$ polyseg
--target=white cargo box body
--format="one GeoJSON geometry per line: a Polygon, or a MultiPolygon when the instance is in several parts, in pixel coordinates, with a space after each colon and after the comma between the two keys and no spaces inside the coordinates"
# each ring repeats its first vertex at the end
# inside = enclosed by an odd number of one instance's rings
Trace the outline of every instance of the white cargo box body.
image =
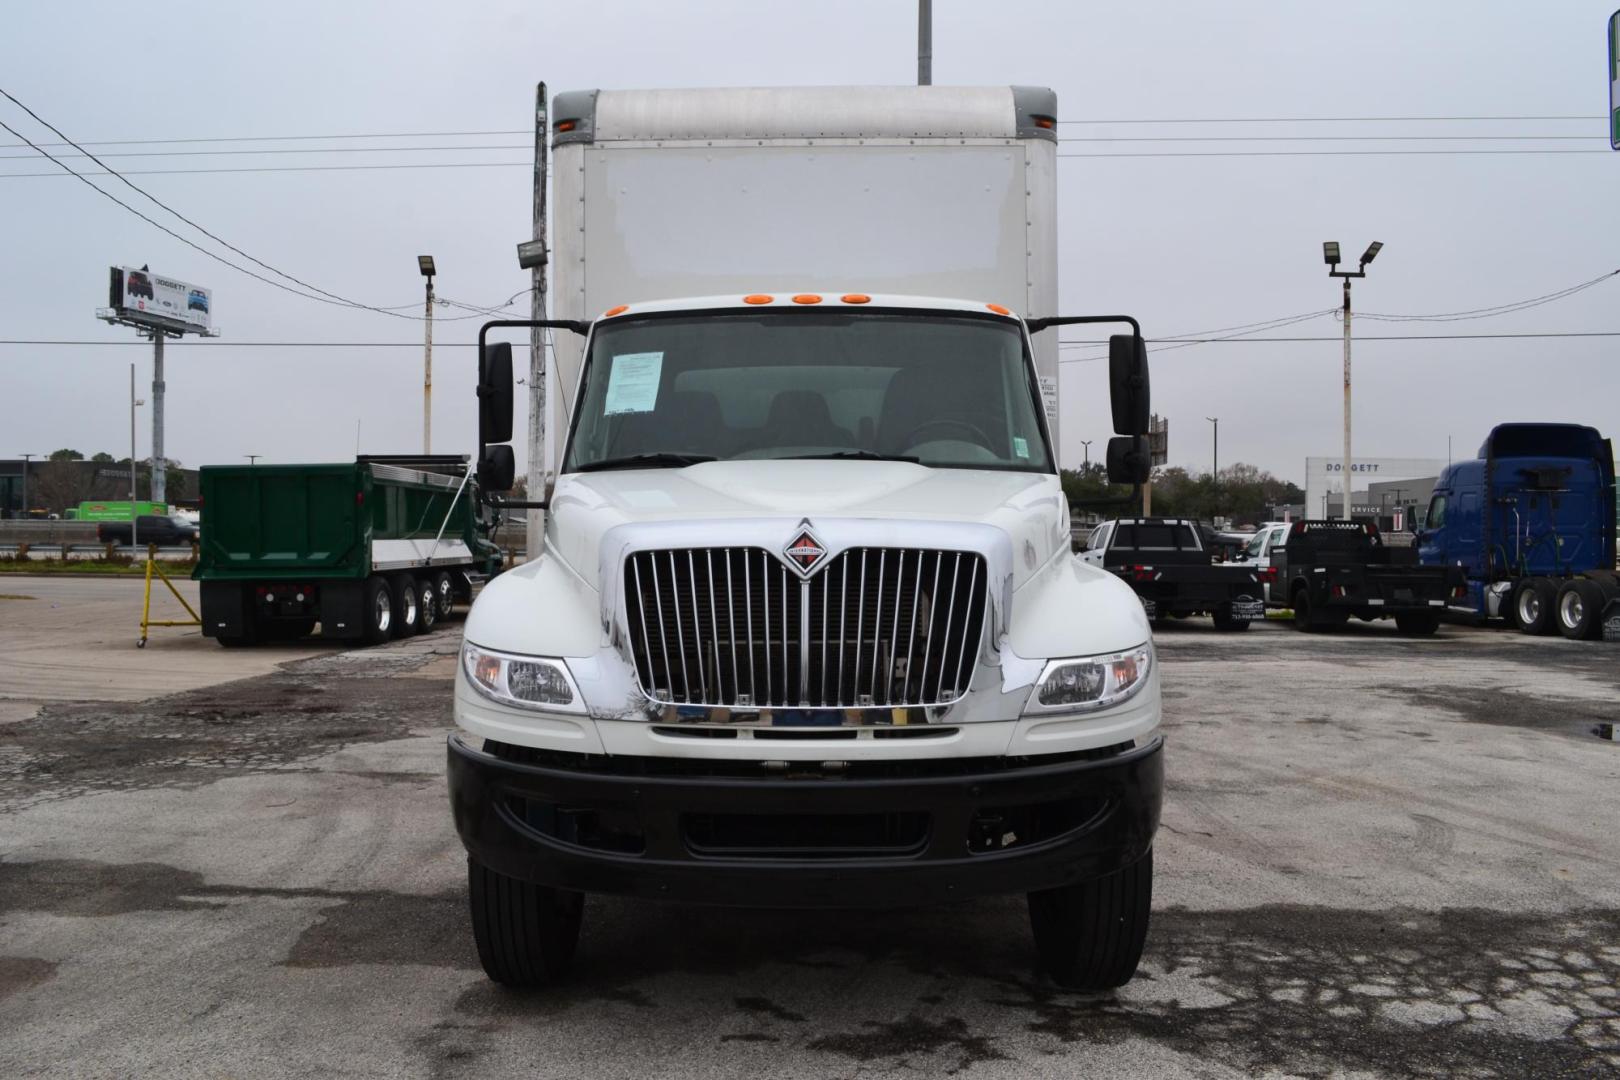
{"type": "MultiPolygon", "coordinates": [[[[947,297],[1003,304],[1026,318],[1056,314],[1055,94],[1040,87],[908,87],[582,91],[557,94],[551,108],[554,139],[552,203],[553,317],[589,320],[615,305],[726,293],[861,292],[947,297]]],[[[580,366],[581,338],[555,335],[557,387],[549,430],[560,440],[580,366]]],[[[1057,343],[1051,334],[1036,338],[1036,362],[1055,443],[1057,425],[1057,343]]]]}

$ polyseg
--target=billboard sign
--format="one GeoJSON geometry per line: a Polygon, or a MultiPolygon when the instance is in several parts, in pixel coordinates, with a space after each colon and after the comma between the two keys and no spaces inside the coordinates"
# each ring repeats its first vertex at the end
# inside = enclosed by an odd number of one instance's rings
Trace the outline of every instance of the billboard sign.
{"type": "Polygon", "coordinates": [[[117,267],[111,269],[111,305],[123,317],[131,321],[143,322],[173,330],[207,332],[211,327],[212,294],[209,289],[172,279],[145,269],[117,267]]]}
{"type": "Polygon", "coordinates": [[[1608,50],[1610,95],[1609,96],[1609,110],[1611,149],[1620,151],[1620,11],[1616,11],[1610,18],[1608,24],[1608,50]]]}

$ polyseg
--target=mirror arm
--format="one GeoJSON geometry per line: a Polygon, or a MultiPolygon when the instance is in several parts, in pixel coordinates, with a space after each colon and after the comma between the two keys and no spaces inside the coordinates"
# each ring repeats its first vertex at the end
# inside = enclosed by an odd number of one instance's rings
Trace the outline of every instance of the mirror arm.
{"type": "Polygon", "coordinates": [[[549,500],[510,500],[491,494],[484,494],[482,497],[485,504],[497,509],[532,509],[549,510],[549,500]]]}
{"type": "Polygon", "coordinates": [[[1082,324],[1125,323],[1131,326],[1134,336],[1141,338],[1141,327],[1135,318],[1127,315],[1096,315],[1094,316],[1055,316],[1027,319],[1025,324],[1030,334],[1034,334],[1053,326],[1082,324]]]}

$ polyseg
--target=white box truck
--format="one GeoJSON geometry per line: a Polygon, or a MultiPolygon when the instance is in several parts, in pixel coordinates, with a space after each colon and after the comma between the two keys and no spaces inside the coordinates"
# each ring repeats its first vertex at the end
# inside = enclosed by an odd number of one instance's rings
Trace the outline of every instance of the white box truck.
{"type": "Polygon", "coordinates": [[[1061,985],[1099,990],[1130,979],[1145,943],[1163,779],[1159,676],[1148,624],[1130,587],[1071,555],[1069,512],[1058,477],[1055,325],[1073,322],[1128,324],[1110,340],[1111,476],[1138,485],[1147,473],[1148,378],[1140,329],[1130,317],[1056,315],[1055,97],[1048,89],[907,87],[567,93],[553,101],[555,320],[493,322],[480,331],[480,479],[490,492],[513,486],[511,344],[493,340],[503,328],[542,325],[555,333],[561,443],[541,551],[487,585],[466,620],[448,752],[453,817],[468,854],[472,925],[485,972],[501,984],[530,985],[560,978],[572,961],[587,893],[746,906],[879,908],[1026,892],[1040,965],[1061,985]]]}

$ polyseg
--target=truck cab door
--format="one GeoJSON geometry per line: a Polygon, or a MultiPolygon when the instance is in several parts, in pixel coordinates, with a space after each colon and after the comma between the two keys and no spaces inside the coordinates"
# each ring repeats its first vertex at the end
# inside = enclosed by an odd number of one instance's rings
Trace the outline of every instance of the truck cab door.
{"type": "Polygon", "coordinates": [[[1425,525],[1418,538],[1419,563],[1426,566],[1447,565],[1454,561],[1451,556],[1451,542],[1452,534],[1447,518],[1451,492],[1444,490],[1435,490],[1432,495],[1425,519],[1425,525]]]}

